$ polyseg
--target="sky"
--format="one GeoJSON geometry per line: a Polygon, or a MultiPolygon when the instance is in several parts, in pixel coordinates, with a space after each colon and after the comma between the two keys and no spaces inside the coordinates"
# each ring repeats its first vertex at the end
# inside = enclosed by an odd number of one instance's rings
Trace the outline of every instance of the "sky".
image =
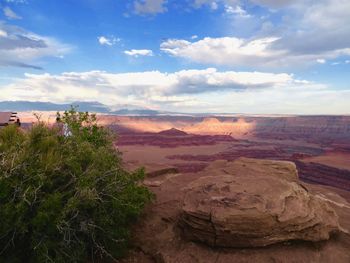
{"type": "Polygon", "coordinates": [[[17,100],[65,103],[78,101],[103,103],[113,109],[124,107],[191,113],[301,114],[350,114],[350,0],[63,0],[0,0],[0,101],[17,100]]]}

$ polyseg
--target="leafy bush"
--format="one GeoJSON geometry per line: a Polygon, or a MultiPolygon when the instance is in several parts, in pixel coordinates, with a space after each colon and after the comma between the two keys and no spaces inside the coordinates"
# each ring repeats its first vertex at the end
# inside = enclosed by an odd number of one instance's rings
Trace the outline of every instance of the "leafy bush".
{"type": "Polygon", "coordinates": [[[127,248],[130,224],[136,220],[145,205],[152,197],[149,191],[139,183],[145,174],[142,169],[132,173],[127,172],[121,165],[120,155],[113,146],[113,136],[108,130],[97,125],[95,116],[87,113],[78,113],[73,108],[60,116],[61,124],[50,127],[39,121],[27,133],[14,126],[9,126],[0,130],[0,262],[94,262],[108,258],[113,259],[121,257],[127,248]],[[65,137],[61,129],[66,123],[71,134],[65,137]]]}

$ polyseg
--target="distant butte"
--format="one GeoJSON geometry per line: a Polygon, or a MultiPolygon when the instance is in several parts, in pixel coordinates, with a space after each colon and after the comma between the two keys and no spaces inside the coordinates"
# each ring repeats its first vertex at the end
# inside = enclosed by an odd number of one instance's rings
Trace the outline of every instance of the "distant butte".
{"type": "Polygon", "coordinates": [[[158,133],[159,135],[174,136],[184,136],[189,135],[186,132],[179,130],[175,128],[170,128],[172,129],[164,130],[158,133]]]}

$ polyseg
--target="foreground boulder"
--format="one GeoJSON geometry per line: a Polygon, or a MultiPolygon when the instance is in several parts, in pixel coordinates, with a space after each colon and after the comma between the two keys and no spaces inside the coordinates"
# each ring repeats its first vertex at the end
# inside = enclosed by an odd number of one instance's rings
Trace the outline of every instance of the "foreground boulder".
{"type": "Polygon", "coordinates": [[[318,241],[329,239],[331,234],[339,231],[338,218],[334,210],[320,198],[310,193],[299,183],[296,169],[293,163],[277,161],[257,160],[243,158],[231,163],[222,162],[212,165],[206,172],[213,176],[202,177],[194,181],[185,188],[185,195],[179,224],[183,230],[185,237],[190,240],[203,242],[214,247],[258,247],[291,240],[318,241]]]}

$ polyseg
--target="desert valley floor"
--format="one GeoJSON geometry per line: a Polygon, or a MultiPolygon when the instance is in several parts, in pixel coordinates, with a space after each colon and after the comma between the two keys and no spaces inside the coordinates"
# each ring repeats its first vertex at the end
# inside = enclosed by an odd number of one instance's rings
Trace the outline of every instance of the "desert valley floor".
{"type": "MultiPolygon", "coordinates": [[[[136,247],[125,262],[345,262],[350,262],[350,116],[248,116],[214,117],[163,116],[153,117],[127,117],[100,115],[99,122],[119,133],[115,145],[122,154],[125,166],[132,170],[142,166],[146,168],[147,175],[144,183],[157,195],[153,205],[147,209],[145,220],[138,223],[134,235],[136,247]],[[312,242],[283,242],[258,248],[211,248],[202,243],[184,240],[178,232],[177,222],[182,207],[185,194],[183,190],[192,182],[199,178],[212,175],[226,165],[228,167],[242,157],[273,160],[288,161],[295,163],[302,187],[325,202],[335,210],[338,215],[341,233],[331,237],[330,241],[312,242]]],[[[21,113],[24,124],[33,121],[27,113],[21,113]]]]}

